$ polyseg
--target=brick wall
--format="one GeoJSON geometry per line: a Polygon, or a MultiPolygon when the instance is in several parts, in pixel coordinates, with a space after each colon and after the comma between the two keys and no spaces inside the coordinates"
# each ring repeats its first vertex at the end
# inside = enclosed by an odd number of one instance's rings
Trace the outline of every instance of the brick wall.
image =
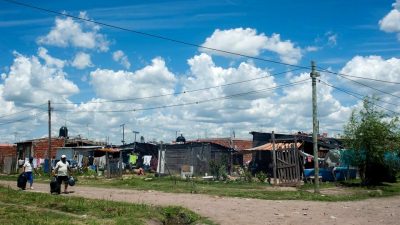
{"type": "Polygon", "coordinates": [[[245,153],[247,154],[243,154],[243,162],[244,164],[250,162],[252,160],[253,154],[251,153],[245,153]]]}
{"type": "Polygon", "coordinates": [[[6,157],[16,157],[16,145],[12,144],[0,144],[0,162],[3,162],[3,159],[6,157]]]}
{"type": "MultiPolygon", "coordinates": [[[[33,153],[35,158],[45,158],[48,150],[48,139],[36,139],[38,140],[34,140],[32,145],[33,153]]],[[[64,147],[64,139],[62,138],[52,138],[51,145],[51,158],[55,157],[56,155],[57,148],[62,147],[64,147]]]]}

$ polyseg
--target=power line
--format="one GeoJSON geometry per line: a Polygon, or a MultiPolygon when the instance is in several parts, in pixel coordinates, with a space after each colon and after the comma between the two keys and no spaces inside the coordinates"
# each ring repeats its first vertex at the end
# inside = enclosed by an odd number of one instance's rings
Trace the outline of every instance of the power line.
{"type": "Polygon", "coordinates": [[[285,87],[294,86],[303,83],[308,80],[310,79],[308,78],[306,79],[281,85],[275,87],[267,88],[245,92],[230,95],[209,99],[203,100],[187,103],[183,103],[168,105],[158,106],[146,108],[131,109],[125,110],[98,110],[82,111],[76,112],[78,111],[64,110],[55,110],[53,111],[66,112],[79,113],[96,112],[100,113],[115,112],[130,112],[143,111],[168,108],[181,106],[194,105],[208,102],[221,100],[225,99],[229,99],[246,95],[267,91],[273,90],[285,87]]]}
{"type": "MultiPolygon", "coordinates": [[[[155,98],[162,97],[177,95],[195,92],[207,90],[222,87],[238,84],[249,82],[266,78],[283,74],[299,70],[302,70],[302,68],[296,68],[294,69],[269,75],[250,79],[234,82],[213,86],[196,89],[190,90],[186,90],[184,91],[165,94],[148,96],[142,97],[123,99],[110,100],[98,101],[90,101],[86,103],[97,103],[118,102],[122,102],[139,100],[155,98]]],[[[52,104],[62,105],[71,104],[80,104],[77,102],[56,103],[58,102],[52,104]]]]}
{"type": "Polygon", "coordinates": [[[379,89],[368,85],[358,81],[349,78],[347,77],[352,77],[369,80],[379,82],[395,84],[400,84],[399,82],[395,82],[383,80],[378,79],[368,78],[356,76],[339,73],[330,71],[326,69],[321,68],[321,69],[317,71],[325,72],[337,75],[341,77],[357,84],[363,86],[377,91],[397,98],[400,98],[400,96],[395,95],[393,94],[379,89]]]}
{"type": "Polygon", "coordinates": [[[36,117],[40,115],[44,114],[46,113],[41,113],[43,114],[38,114],[30,115],[30,116],[19,119],[6,122],[2,123],[0,123],[0,126],[10,124],[16,123],[31,119],[32,117],[36,117]]]}
{"type": "MultiPolygon", "coordinates": [[[[218,49],[201,45],[164,36],[131,29],[126,28],[101,22],[86,18],[83,18],[62,12],[58,12],[53,10],[40,7],[29,4],[16,1],[12,0],[1,0],[9,3],[26,7],[49,13],[63,16],[92,23],[103,26],[121,30],[141,35],[177,43],[189,46],[210,50],[227,54],[239,56],[251,59],[273,63],[282,65],[304,69],[309,69],[309,67],[305,66],[291,64],[289,63],[285,63],[274,60],[267,59],[230,51],[218,49]]],[[[371,78],[362,77],[346,74],[334,72],[321,68],[316,70],[320,72],[325,72],[335,74],[342,76],[352,77],[356,78],[363,79],[380,82],[396,84],[400,84],[400,82],[395,82],[377,79],[371,78]]]]}
{"type": "Polygon", "coordinates": [[[13,113],[2,115],[1,114],[0,118],[2,118],[14,115],[19,114],[23,112],[29,111],[33,109],[41,109],[43,108],[38,108],[41,106],[47,104],[45,103],[43,104],[42,104],[35,106],[31,106],[27,109],[23,110],[13,113]]]}
{"type": "MultiPolygon", "coordinates": [[[[327,83],[321,80],[318,80],[323,83],[327,86],[329,86],[335,89],[339,90],[343,92],[345,92],[350,95],[350,94],[353,95],[361,96],[361,98],[365,97],[365,95],[355,92],[341,88],[335,86],[327,83]]],[[[383,103],[389,104],[395,106],[400,107],[400,105],[398,104],[397,104],[390,102],[379,99],[376,99],[379,101],[383,103]]]]}
{"type": "Polygon", "coordinates": [[[40,7],[29,4],[11,0],[2,0],[9,3],[26,7],[42,11],[49,13],[63,16],[92,23],[103,26],[121,30],[145,36],[154,38],[164,40],[181,44],[194,47],[210,50],[227,54],[239,56],[252,59],[283,65],[305,69],[309,69],[309,67],[301,66],[277,61],[248,55],[240,53],[224,50],[218,49],[197,44],[185,41],[175,39],[164,36],[145,32],[126,28],[101,22],[86,18],[83,18],[62,12],[58,12],[53,10],[40,7]]]}
{"type": "Polygon", "coordinates": [[[339,76],[343,77],[343,78],[351,81],[365,87],[375,90],[384,94],[385,94],[389,95],[393,97],[400,98],[400,96],[395,95],[393,94],[379,89],[365,84],[355,80],[339,75],[339,76]]]}
{"type": "MultiPolygon", "coordinates": [[[[319,80],[321,83],[327,86],[329,86],[333,88],[338,90],[347,94],[363,101],[365,100],[365,99],[358,96],[356,95],[361,95],[356,93],[355,94],[347,90],[336,87],[325,82],[321,80],[319,80]]],[[[382,106],[377,104],[374,102],[367,100],[368,102],[377,106],[378,107],[393,113],[394,114],[400,114],[400,113],[397,112],[382,106]]]]}
{"type": "Polygon", "coordinates": [[[320,72],[324,72],[337,75],[343,77],[351,77],[361,79],[373,81],[378,82],[393,84],[400,84],[400,82],[397,82],[384,80],[372,78],[363,77],[340,73],[327,70],[328,69],[319,68],[318,71],[320,72]]]}
{"type": "MultiPolygon", "coordinates": [[[[251,59],[273,63],[287,66],[294,67],[301,69],[309,69],[309,67],[305,66],[290,64],[264,58],[252,56],[240,53],[224,50],[214,48],[201,45],[164,36],[131,29],[126,28],[101,22],[86,18],[83,18],[62,12],[58,12],[53,10],[40,7],[29,4],[16,1],[12,0],[2,0],[9,3],[26,7],[49,13],[63,16],[92,23],[103,26],[121,30],[145,36],[177,43],[189,46],[210,50],[227,54],[239,56],[251,59]]],[[[371,78],[362,77],[340,73],[333,72],[322,68],[315,70],[321,72],[325,72],[339,75],[345,77],[343,76],[351,77],[373,81],[380,82],[395,84],[400,84],[400,82],[395,82],[377,79],[371,78]]]]}

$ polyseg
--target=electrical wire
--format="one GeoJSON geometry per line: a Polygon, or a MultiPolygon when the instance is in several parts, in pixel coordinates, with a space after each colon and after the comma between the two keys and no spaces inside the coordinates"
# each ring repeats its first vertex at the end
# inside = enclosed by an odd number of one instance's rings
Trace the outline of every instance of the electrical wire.
{"type": "Polygon", "coordinates": [[[12,0],[1,0],[9,3],[26,7],[42,11],[49,13],[63,16],[92,23],[103,26],[121,30],[145,36],[154,38],[164,40],[181,44],[194,47],[205,49],[232,55],[239,56],[251,59],[262,61],[288,66],[300,68],[305,69],[309,69],[309,67],[300,66],[268,59],[264,58],[257,57],[244,54],[225,50],[218,49],[197,44],[185,41],[175,39],[164,36],[145,32],[126,28],[101,22],[86,18],[83,18],[62,12],[58,12],[53,10],[40,7],[29,4],[16,1],[12,0]]]}
{"type": "Polygon", "coordinates": [[[285,87],[294,86],[303,83],[311,78],[309,78],[295,82],[288,83],[283,85],[275,86],[276,87],[267,88],[245,92],[229,95],[215,98],[203,100],[187,103],[183,103],[168,105],[158,106],[146,108],[131,109],[125,110],[93,110],[79,111],[63,110],[59,110],[55,109],[54,111],[64,112],[81,113],[93,112],[96,113],[104,113],[111,112],[115,113],[120,112],[131,112],[144,111],[158,109],[162,109],[175,107],[200,104],[213,101],[217,101],[225,99],[229,99],[242,96],[261,92],[273,90],[278,89],[285,87]]]}
{"type": "Polygon", "coordinates": [[[14,115],[19,114],[23,112],[29,111],[33,109],[43,109],[39,107],[48,103],[43,103],[45,104],[41,104],[36,106],[29,106],[29,108],[24,110],[23,110],[13,113],[1,115],[0,118],[2,118],[14,115]]]}
{"type": "Polygon", "coordinates": [[[379,89],[365,84],[355,80],[339,75],[339,76],[343,77],[343,78],[351,81],[362,86],[369,88],[382,93],[388,95],[389,95],[396,98],[400,98],[400,96],[395,95],[393,94],[379,89]]]}
{"type": "Polygon", "coordinates": [[[325,85],[333,88],[347,94],[356,98],[363,101],[365,100],[372,104],[387,111],[392,112],[394,114],[399,115],[400,113],[387,108],[375,103],[375,102],[370,101],[356,95],[361,95],[359,94],[355,94],[350,91],[340,88],[334,86],[329,84],[328,83],[321,80],[319,80],[321,83],[325,85]]]}
{"type": "Polygon", "coordinates": [[[46,113],[40,113],[42,114],[38,114],[30,115],[30,116],[19,119],[6,122],[0,123],[0,126],[10,124],[16,123],[24,121],[31,119],[33,118],[31,117],[37,117],[37,116],[45,114],[46,113]]]}
{"type": "MultiPolygon", "coordinates": [[[[110,100],[96,101],[89,101],[85,103],[99,103],[118,102],[124,102],[131,101],[148,99],[155,98],[170,96],[175,96],[177,95],[189,93],[202,91],[217,88],[224,87],[232,85],[244,83],[262,79],[287,73],[292,72],[299,70],[302,70],[302,68],[296,68],[294,69],[269,75],[240,81],[228,83],[220,85],[213,86],[196,89],[190,90],[186,90],[184,91],[165,94],[148,96],[142,97],[123,99],[110,100]]],[[[56,105],[77,104],[81,104],[77,102],[64,102],[66,103],[58,102],[52,102],[52,104],[56,105]]]]}
{"type": "MultiPolygon", "coordinates": [[[[309,67],[300,65],[296,65],[288,63],[281,62],[264,58],[252,56],[240,53],[209,47],[185,41],[179,40],[164,36],[131,29],[126,28],[97,21],[90,19],[72,15],[64,12],[59,12],[49,9],[44,8],[21,2],[12,0],[1,0],[9,3],[22,6],[33,9],[49,13],[63,16],[75,19],[92,23],[103,26],[121,30],[145,36],[177,43],[189,46],[210,50],[223,53],[247,58],[262,61],[293,67],[301,69],[310,69],[309,67]]],[[[352,77],[360,79],[364,79],[372,81],[388,83],[395,84],[400,84],[400,82],[395,82],[377,79],[371,78],[362,77],[346,74],[334,72],[322,68],[316,70],[320,72],[325,72],[339,75],[345,77],[352,77]]]]}
{"type": "Polygon", "coordinates": [[[400,98],[400,96],[398,96],[388,92],[382,90],[371,86],[355,80],[349,78],[347,77],[352,77],[369,80],[377,82],[389,83],[394,84],[400,84],[399,82],[395,82],[383,80],[362,77],[350,75],[344,74],[339,73],[330,71],[326,69],[321,68],[321,69],[317,71],[322,72],[326,72],[328,73],[337,75],[341,77],[357,84],[374,90],[391,96],[396,98],[400,98]]]}
{"type": "MultiPolygon", "coordinates": [[[[97,21],[90,19],[72,15],[64,12],[59,12],[49,9],[44,8],[21,2],[12,0],[1,0],[9,3],[22,6],[33,9],[67,17],[92,23],[103,26],[121,30],[126,31],[137,34],[154,38],[164,40],[181,44],[194,47],[210,50],[227,54],[234,55],[256,60],[262,61],[293,67],[304,69],[310,69],[309,67],[300,65],[296,65],[288,63],[285,63],[274,60],[267,59],[259,57],[252,56],[240,53],[214,48],[192,43],[190,42],[179,40],[164,36],[131,29],[126,28],[97,21]]],[[[389,83],[396,84],[400,84],[400,82],[395,82],[378,79],[362,77],[346,74],[334,72],[321,68],[316,70],[320,72],[325,72],[335,74],[342,76],[352,77],[356,78],[369,80],[373,81],[389,83]]]]}
{"type": "MultiPolygon", "coordinates": [[[[340,89],[340,91],[344,92],[348,92],[348,94],[352,94],[354,95],[361,96],[361,98],[365,97],[365,95],[355,92],[351,91],[341,88],[334,86],[325,82],[321,80],[318,80],[321,82],[325,84],[326,85],[338,90],[340,89]]],[[[395,106],[400,107],[400,105],[398,104],[394,104],[396,103],[385,101],[380,99],[376,99],[379,101],[383,103],[384,103],[395,106]]]]}
{"type": "Polygon", "coordinates": [[[400,82],[397,82],[384,80],[372,78],[363,77],[357,76],[346,74],[330,71],[326,69],[318,67],[316,68],[320,68],[316,70],[320,72],[324,72],[337,75],[343,77],[351,77],[361,79],[373,81],[378,82],[393,84],[400,84],[400,82]]]}

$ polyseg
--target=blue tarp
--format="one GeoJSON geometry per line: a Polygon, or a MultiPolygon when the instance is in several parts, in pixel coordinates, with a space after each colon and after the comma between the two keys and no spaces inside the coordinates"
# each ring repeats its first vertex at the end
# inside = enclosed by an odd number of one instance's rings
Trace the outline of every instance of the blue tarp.
{"type": "MultiPolygon", "coordinates": [[[[322,176],[322,180],[323,182],[330,181],[335,181],[335,177],[336,179],[336,181],[340,181],[345,180],[347,173],[347,167],[335,167],[334,173],[332,169],[324,168],[320,168],[319,172],[319,176],[322,176]]],[[[304,173],[306,178],[307,178],[314,175],[315,174],[314,169],[305,169],[304,173]]],[[[351,179],[355,179],[356,177],[357,170],[355,169],[349,169],[350,180],[351,179]]]]}
{"type": "Polygon", "coordinates": [[[49,167],[49,162],[48,164],[49,160],[47,159],[45,159],[44,166],[44,171],[45,173],[49,173],[50,172],[49,167]]]}

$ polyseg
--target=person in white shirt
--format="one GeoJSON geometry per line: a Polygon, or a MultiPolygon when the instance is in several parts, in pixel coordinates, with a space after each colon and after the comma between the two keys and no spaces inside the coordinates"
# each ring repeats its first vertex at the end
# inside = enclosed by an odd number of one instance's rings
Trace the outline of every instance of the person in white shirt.
{"type": "Polygon", "coordinates": [[[55,172],[57,176],[57,182],[61,185],[63,181],[64,183],[64,193],[66,194],[68,193],[67,188],[68,190],[68,186],[69,172],[71,172],[70,166],[68,162],[67,163],[66,155],[62,155],[61,158],[62,159],[58,162],[57,163],[55,167],[55,172]]]}
{"type": "Polygon", "coordinates": [[[30,184],[30,189],[33,189],[32,184],[33,186],[33,172],[34,170],[36,174],[38,174],[36,170],[33,165],[33,157],[31,157],[30,156],[29,161],[26,161],[23,166],[24,172],[26,177],[30,184]]]}

